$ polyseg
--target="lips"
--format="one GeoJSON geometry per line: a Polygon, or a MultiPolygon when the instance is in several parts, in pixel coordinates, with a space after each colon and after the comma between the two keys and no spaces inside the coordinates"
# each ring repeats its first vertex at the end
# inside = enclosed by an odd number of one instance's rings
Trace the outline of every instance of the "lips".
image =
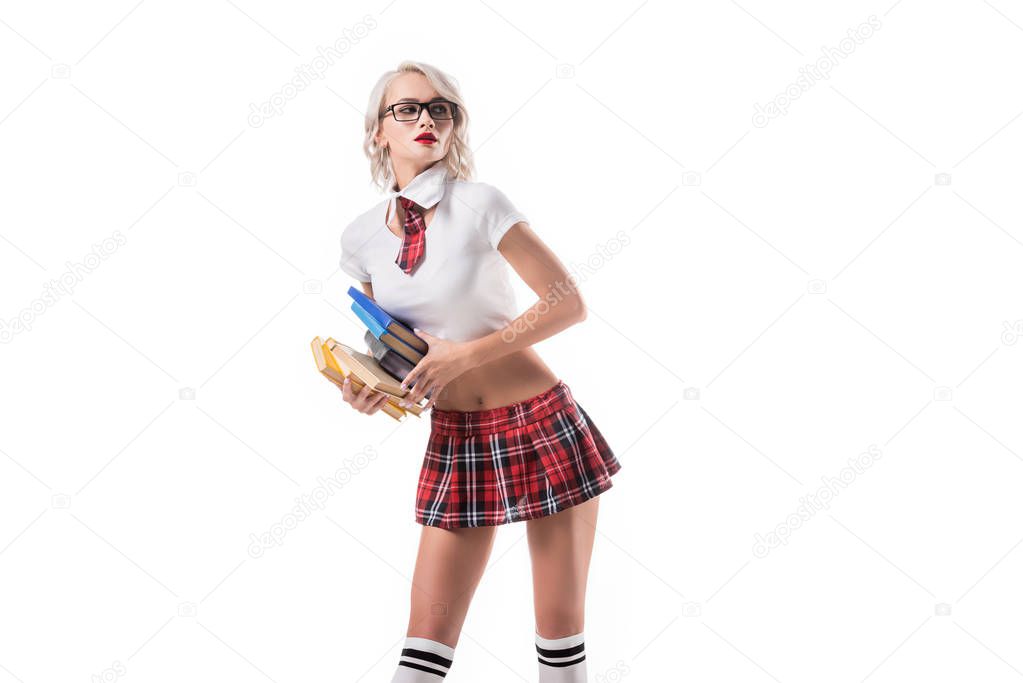
{"type": "Polygon", "coordinates": [[[424,133],[416,138],[415,141],[422,142],[436,142],[437,138],[431,133],[424,133]]]}

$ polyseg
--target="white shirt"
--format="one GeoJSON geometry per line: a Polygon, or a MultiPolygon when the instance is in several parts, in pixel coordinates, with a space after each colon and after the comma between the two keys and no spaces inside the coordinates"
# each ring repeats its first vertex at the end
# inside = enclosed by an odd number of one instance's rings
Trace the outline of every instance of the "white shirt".
{"type": "Polygon", "coordinates": [[[527,220],[500,190],[489,184],[449,178],[443,162],[437,162],[413,178],[402,191],[392,187],[385,199],[347,225],[341,236],[341,269],[361,282],[371,282],[375,300],[384,310],[405,323],[441,338],[456,341],[468,341],[481,337],[510,323],[519,313],[509,279],[508,263],[497,249],[503,235],[516,223],[527,220]],[[385,215],[394,215],[398,194],[411,199],[425,210],[438,205],[425,231],[425,255],[411,275],[405,274],[395,263],[403,241],[386,224],[385,215]]]}

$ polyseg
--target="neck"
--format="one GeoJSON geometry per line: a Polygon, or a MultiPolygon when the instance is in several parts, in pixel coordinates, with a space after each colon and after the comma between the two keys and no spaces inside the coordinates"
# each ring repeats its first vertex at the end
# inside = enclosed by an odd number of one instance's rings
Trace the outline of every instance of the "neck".
{"type": "Polygon", "coordinates": [[[404,190],[411,181],[422,172],[435,165],[442,162],[442,160],[438,160],[424,165],[418,165],[410,162],[404,163],[392,163],[392,170],[396,182],[391,185],[390,190],[395,191],[399,191],[404,190]]]}

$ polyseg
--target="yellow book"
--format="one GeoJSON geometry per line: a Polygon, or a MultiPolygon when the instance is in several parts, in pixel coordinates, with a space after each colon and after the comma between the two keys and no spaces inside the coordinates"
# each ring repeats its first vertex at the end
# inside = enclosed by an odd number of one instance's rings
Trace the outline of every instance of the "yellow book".
{"type": "MultiPolygon", "coordinates": [[[[337,344],[333,339],[328,337],[328,341],[323,344],[323,350],[326,362],[328,366],[333,368],[336,373],[349,378],[354,390],[361,391],[362,387],[365,383],[354,373],[346,370],[341,364],[342,360],[331,349],[332,344],[337,344]]],[[[394,396],[394,399],[388,399],[389,403],[399,410],[411,413],[419,417],[422,412],[425,399],[419,404],[412,405],[404,408],[398,405],[401,396],[394,396]]],[[[382,391],[378,387],[376,391],[382,391]]]]}
{"type": "MultiPolygon", "coordinates": [[[[328,337],[326,341],[326,347],[332,354],[342,370],[346,375],[357,376],[374,390],[385,392],[399,399],[405,398],[410,391],[401,389],[400,382],[383,368],[372,355],[362,353],[349,346],[328,337]]],[[[428,402],[429,398],[423,397],[417,405],[407,409],[418,415],[421,410],[417,411],[416,407],[420,409],[428,402]]]]}
{"type": "MultiPolygon", "coordinates": [[[[352,391],[357,392],[361,391],[365,383],[353,374],[344,371],[321,338],[317,336],[311,341],[311,347],[318,370],[325,377],[339,387],[343,387],[344,378],[348,377],[352,391]]],[[[406,410],[397,405],[397,399],[389,399],[379,409],[401,423],[406,414],[406,410]]]]}

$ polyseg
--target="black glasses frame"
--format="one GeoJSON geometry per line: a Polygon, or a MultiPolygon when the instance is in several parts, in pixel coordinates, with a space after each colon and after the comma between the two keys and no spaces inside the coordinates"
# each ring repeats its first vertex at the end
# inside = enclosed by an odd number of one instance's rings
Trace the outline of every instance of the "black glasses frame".
{"type": "Polygon", "coordinates": [[[458,105],[451,101],[440,99],[436,99],[429,102],[423,102],[405,101],[392,104],[386,108],[380,118],[384,118],[389,112],[396,122],[406,123],[419,121],[423,111],[427,106],[438,103],[445,103],[451,106],[453,115],[449,118],[435,118],[431,113],[431,118],[438,120],[452,120],[456,117],[458,110],[458,105]],[[401,120],[397,119],[394,106],[414,105],[418,107],[418,111],[415,119],[401,120]]]}

